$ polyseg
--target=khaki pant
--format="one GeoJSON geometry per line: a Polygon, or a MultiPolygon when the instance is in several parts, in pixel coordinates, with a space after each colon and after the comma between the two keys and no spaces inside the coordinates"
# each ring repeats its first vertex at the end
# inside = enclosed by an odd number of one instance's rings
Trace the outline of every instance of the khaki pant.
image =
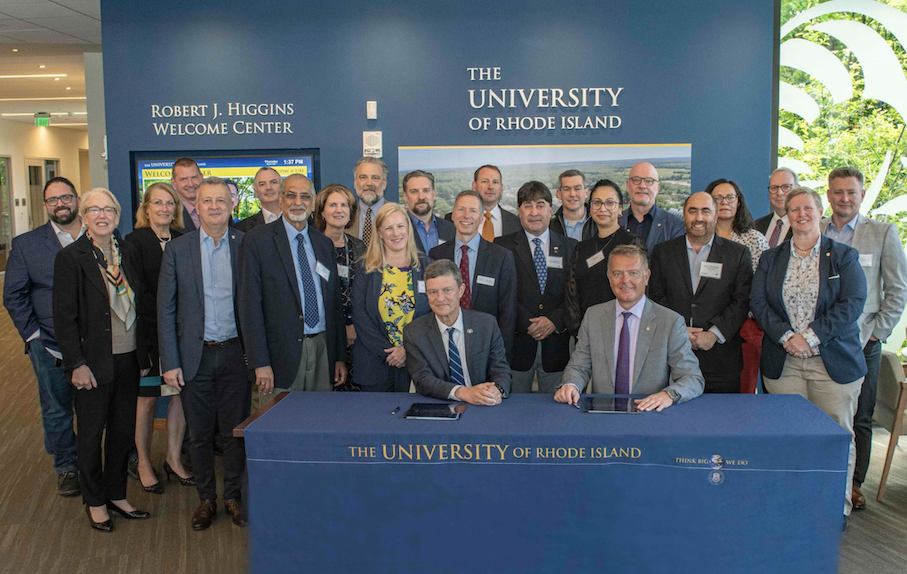
{"type": "Polygon", "coordinates": [[[772,394],[797,394],[807,399],[818,407],[851,435],[849,451],[845,498],[844,515],[850,515],[852,507],[851,494],[853,469],[855,465],[855,451],[853,421],[862,385],[863,378],[846,384],[840,384],[830,379],[820,355],[804,359],[787,356],[781,376],[777,379],[763,378],[765,388],[772,394]]]}
{"type": "Polygon", "coordinates": [[[299,367],[292,385],[288,388],[275,387],[272,394],[264,394],[257,390],[253,392],[252,412],[256,412],[262,407],[267,405],[278,393],[286,391],[330,391],[334,388],[330,376],[325,338],[323,332],[312,337],[303,339],[300,362],[299,367]]]}

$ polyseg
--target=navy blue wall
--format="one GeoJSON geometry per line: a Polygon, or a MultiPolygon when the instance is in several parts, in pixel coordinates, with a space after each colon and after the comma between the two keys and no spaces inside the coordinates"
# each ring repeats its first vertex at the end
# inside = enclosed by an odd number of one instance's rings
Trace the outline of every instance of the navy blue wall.
{"type": "MultiPolygon", "coordinates": [[[[598,144],[692,143],[693,189],[701,189],[714,178],[729,177],[741,183],[755,216],[768,211],[766,187],[770,163],[773,24],[774,3],[745,0],[704,0],[694,3],[653,0],[598,0],[503,2],[468,0],[439,4],[404,0],[323,2],[160,0],[153,2],[101,0],[110,187],[121,200],[131,201],[129,151],[320,147],[322,182],[352,184],[352,166],[362,153],[362,130],[383,131],[384,157],[391,171],[388,197],[396,197],[397,145],[598,144]],[[222,113],[229,102],[294,104],[292,117],[243,119],[289,121],[293,134],[250,135],[160,136],[154,131],[151,105],[209,104],[208,117],[191,120],[213,123],[210,104],[217,102],[222,113]],[[468,89],[622,87],[618,108],[475,110],[469,105],[468,89]],[[472,131],[468,124],[470,117],[509,115],[620,115],[622,124],[617,130],[472,131]],[[503,77],[497,82],[470,82],[467,67],[499,66],[503,77]],[[365,101],[378,101],[378,121],[365,120],[365,101]]],[[[216,121],[236,121],[225,115],[216,121]]]]}

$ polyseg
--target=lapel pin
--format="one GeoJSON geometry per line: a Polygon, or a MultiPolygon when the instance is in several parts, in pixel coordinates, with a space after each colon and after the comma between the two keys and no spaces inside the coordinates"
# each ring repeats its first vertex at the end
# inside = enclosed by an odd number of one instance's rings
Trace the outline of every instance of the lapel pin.
{"type": "Polygon", "coordinates": [[[469,334],[473,334],[473,329],[468,329],[465,331],[469,334]]]}
{"type": "Polygon", "coordinates": [[[553,246],[553,252],[556,253],[558,252],[558,248],[557,246],[553,246]]]}
{"type": "Polygon", "coordinates": [[[647,326],[646,329],[646,331],[650,331],[651,329],[652,328],[647,326]]]}

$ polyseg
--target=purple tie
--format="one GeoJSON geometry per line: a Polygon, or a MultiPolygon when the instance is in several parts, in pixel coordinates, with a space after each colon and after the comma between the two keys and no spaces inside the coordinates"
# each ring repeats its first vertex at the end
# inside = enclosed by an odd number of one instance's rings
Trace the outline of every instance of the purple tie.
{"type": "Polygon", "coordinates": [[[775,228],[772,232],[771,236],[769,240],[769,244],[770,248],[776,247],[780,238],[781,231],[783,224],[783,220],[779,219],[778,218],[775,228]]]}
{"type": "Polygon", "coordinates": [[[623,322],[621,330],[619,342],[616,370],[615,394],[629,394],[630,390],[630,344],[629,319],[633,314],[628,311],[622,312],[623,322]]]}

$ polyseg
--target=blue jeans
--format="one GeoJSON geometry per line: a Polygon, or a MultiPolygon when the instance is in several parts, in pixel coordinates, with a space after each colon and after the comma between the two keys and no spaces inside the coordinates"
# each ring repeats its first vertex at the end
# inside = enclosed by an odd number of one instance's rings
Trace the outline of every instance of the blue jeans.
{"type": "Polygon", "coordinates": [[[54,467],[57,473],[77,471],[76,442],[73,425],[72,385],[66,379],[63,368],[56,366],[56,360],[45,348],[39,338],[28,342],[28,353],[37,378],[42,415],[46,452],[54,456],[54,467]]]}

